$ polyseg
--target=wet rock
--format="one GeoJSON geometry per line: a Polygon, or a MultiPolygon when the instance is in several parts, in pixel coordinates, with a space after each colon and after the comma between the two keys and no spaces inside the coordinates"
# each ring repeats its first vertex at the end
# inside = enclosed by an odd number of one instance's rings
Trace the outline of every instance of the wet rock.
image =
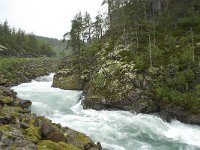
{"type": "Polygon", "coordinates": [[[50,140],[56,142],[60,142],[60,141],[64,142],[65,140],[64,134],[57,128],[47,121],[43,121],[41,127],[41,131],[43,136],[46,140],[50,140]]]}
{"type": "Polygon", "coordinates": [[[89,143],[84,146],[84,149],[87,150],[102,150],[102,148],[100,142],[97,142],[96,146],[94,143],[89,143]]]}
{"type": "Polygon", "coordinates": [[[19,103],[22,108],[27,108],[31,106],[32,104],[32,102],[28,100],[23,100],[19,99],[19,103]]]}
{"type": "Polygon", "coordinates": [[[179,106],[175,105],[168,105],[163,107],[162,106],[160,113],[159,111],[159,116],[164,120],[168,121],[169,123],[172,119],[176,119],[184,123],[193,124],[195,124],[200,125],[200,114],[192,114],[183,108],[179,106]]]}
{"type": "Polygon", "coordinates": [[[95,150],[98,150],[97,145],[88,137],[84,134],[73,130],[68,128],[64,128],[64,132],[66,136],[66,139],[67,143],[75,146],[81,149],[88,150],[94,147],[97,149],[95,150]]]}
{"type": "Polygon", "coordinates": [[[100,150],[102,149],[101,143],[99,142],[97,142],[97,148],[100,150]]]}

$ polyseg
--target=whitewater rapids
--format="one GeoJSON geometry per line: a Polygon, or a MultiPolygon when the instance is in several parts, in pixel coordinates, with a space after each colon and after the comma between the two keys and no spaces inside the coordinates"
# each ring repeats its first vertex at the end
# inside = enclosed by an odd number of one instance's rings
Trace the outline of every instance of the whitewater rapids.
{"type": "Polygon", "coordinates": [[[123,111],[107,111],[85,110],[82,108],[80,100],[82,93],[81,91],[73,91],[63,90],[56,88],[51,87],[53,79],[53,73],[48,76],[40,77],[28,83],[24,83],[19,85],[11,88],[16,92],[17,92],[17,96],[22,99],[32,100],[32,105],[31,109],[33,113],[44,116],[51,119],[54,123],[59,123],[63,126],[66,126],[84,133],[90,137],[95,141],[100,141],[103,147],[112,150],[200,150],[200,126],[190,125],[184,124],[177,121],[173,121],[172,123],[168,123],[153,115],[138,114],[138,115],[129,112],[123,111]]]}

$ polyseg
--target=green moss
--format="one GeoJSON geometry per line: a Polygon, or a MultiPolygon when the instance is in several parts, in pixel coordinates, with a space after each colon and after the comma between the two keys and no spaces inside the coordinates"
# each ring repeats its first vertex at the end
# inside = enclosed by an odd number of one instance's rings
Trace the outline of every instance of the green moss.
{"type": "Polygon", "coordinates": [[[38,144],[38,150],[80,150],[80,149],[73,146],[69,144],[67,144],[63,142],[56,143],[49,140],[44,140],[38,144]]]}
{"type": "Polygon", "coordinates": [[[93,83],[96,87],[101,88],[103,88],[104,87],[106,83],[106,79],[104,75],[101,73],[99,73],[93,81],[95,83],[93,83]]]}
{"type": "Polygon", "coordinates": [[[13,98],[12,98],[8,96],[3,96],[3,97],[1,101],[5,104],[9,104],[13,102],[14,101],[13,98]]]}
{"type": "Polygon", "coordinates": [[[17,146],[11,145],[10,150],[16,150],[17,148],[17,146]]]}
{"type": "Polygon", "coordinates": [[[76,75],[72,75],[68,76],[64,76],[56,78],[54,78],[53,86],[61,88],[67,90],[80,90],[81,88],[81,80],[80,76],[76,75]]]}
{"type": "Polygon", "coordinates": [[[3,131],[11,131],[11,129],[12,129],[10,125],[0,125],[0,130],[3,131]]]}
{"type": "Polygon", "coordinates": [[[90,143],[90,139],[84,134],[79,132],[76,132],[75,135],[76,135],[76,139],[75,140],[79,141],[85,144],[90,143]]]}
{"type": "Polygon", "coordinates": [[[27,137],[27,139],[31,140],[32,142],[37,143],[41,140],[40,129],[40,127],[36,127],[32,125],[27,129],[25,129],[25,133],[27,137]]]}
{"type": "Polygon", "coordinates": [[[17,113],[20,113],[22,110],[23,109],[19,107],[15,107],[4,105],[4,107],[0,110],[0,114],[3,115],[10,114],[15,117],[16,117],[20,114],[17,113]]]}
{"type": "Polygon", "coordinates": [[[5,80],[7,84],[13,84],[23,82],[27,80],[28,79],[43,75],[49,72],[53,72],[53,70],[55,70],[57,66],[56,66],[58,62],[56,59],[40,58],[18,58],[12,57],[10,58],[1,58],[0,61],[0,77],[2,76],[2,79],[0,78],[0,82],[3,81],[5,82],[5,80]]]}

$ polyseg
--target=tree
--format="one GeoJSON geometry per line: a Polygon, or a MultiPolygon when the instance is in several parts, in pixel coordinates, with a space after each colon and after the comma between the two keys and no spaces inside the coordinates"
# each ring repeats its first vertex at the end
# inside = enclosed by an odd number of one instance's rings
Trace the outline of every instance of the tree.
{"type": "Polygon", "coordinates": [[[82,43],[83,37],[83,21],[81,13],[78,13],[72,21],[71,30],[69,33],[70,39],[70,46],[72,49],[73,54],[75,58],[75,62],[74,62],[77,66],[77,68],[80,75],[81,63],[81,46],[83,42],[82,43]]]}
{"type": "Polygon", "coordinates": [[[103,35],[103,21],[102,16],[103,15],[99,14],[94,18],[96,19],[94,23],[93,24],[93,33],[95,38],[98,39],[102,37],[103,35]]]}
{"type": "Polygon", "coordinates": [[[86,12],[83,19],[83,36],[82,34],[83,40],[84,42],[91,43],[91,37],[92,23],[91,19],[90,14],[86,12]]]}

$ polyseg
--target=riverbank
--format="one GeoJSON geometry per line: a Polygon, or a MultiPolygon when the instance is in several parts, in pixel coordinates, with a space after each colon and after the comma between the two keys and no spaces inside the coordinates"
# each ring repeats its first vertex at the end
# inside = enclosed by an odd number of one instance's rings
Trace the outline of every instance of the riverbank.
{"type": "Polygon", "coordinates": [[[52,72],[55,72],[58,68],[59,60],[55,58],[49,58],[45,57],[37,58],[23,58],[11,57],[5,58],[1,57],[0,60],[0,85],[3,86],[10,86],[19,84],[25,82],[27,82],[36,77],[46,75],[52,72]]]}
{"type": "Polygon", "coordinates": [[[32,114],[29,108],[32,104],[32,102],[28,100],[23,100],[16,97],[17,93],[7,87],[9,87],[23,82],[27,82],[36,77],[40,75],[44,75],[54,71],[57,69],[57,63],[53,60],[47,58],[43,59],[38,59],[2,58],[0,62],[1,75],[0,94],[0,149],[12,149],[18,150],[22,149],[35,150],[62,150],[66,149],[75,150],[97,150],[101,149],[100,143],[96,144],[88,137],[84,134],[73,130],[67,127],[62,127],[58,124],[52,123],[52,121],[44,117],[32,114]]]}
{"type": "Polygon", "coordinates": [[[169,65],[157,67],[146,67],[142,62],[138,60],[133,61],[131,55],[132,53],[129,47],[121,44],[116,43],[116,45],[106,42],[101,45],[98,53],[94,55],[95,61],[94,66],[91,65],[89,69],[82,67],[80,72],[73,63],[74,60],[69,59],[67,63],[65,63],[64,68],[55,74],[54,79],[53,86],[59,88],[72,90],[83,89],[85,98],[82,102],[84,109],[108,110],[124,110],[132,112],[149,114],[156,113],[164,120],[169,121],[176,119],[184,123],[200,125],[200,101],[199,97],[200,93],[199,66],[194,64],[186,66],[179,65],[169,65]]]}

